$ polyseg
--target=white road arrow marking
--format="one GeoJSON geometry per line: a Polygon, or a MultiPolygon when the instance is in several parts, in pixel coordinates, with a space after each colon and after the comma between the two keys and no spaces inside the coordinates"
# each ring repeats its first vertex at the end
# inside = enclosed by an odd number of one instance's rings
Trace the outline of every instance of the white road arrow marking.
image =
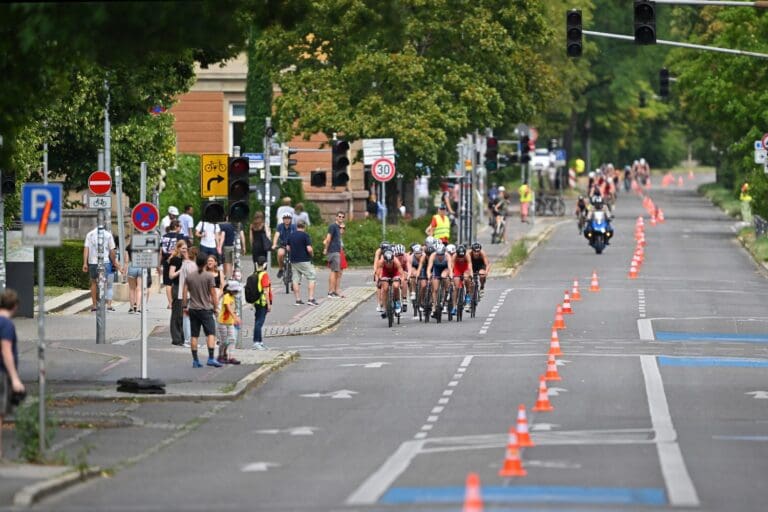
{"type": "Polygon", "coordinates": [[[271,468],[276,468],[281,466],[277,463],[265,462],[255,462],[249,464],[245,466],[240,470],[243,472],[263,472],[267,471],[271,468]]]}
{"type": "Polygon", "coordinates": [[[279,434],[283,433],[288,434],[294,436],[304,436],[313,435],[318,428],[309,426],[304,426],[300,427],[296,427],[284,429],[267,429],[257,430],[253,433],[262,434],[279,434]]]}
{"type": "Polygon", "coordinates": [[[756,399],[768,399],[768,391],[753,391],[745,393],[747,395],[751,395],[756,399]]]}
{"type": "Polygon", "coordinates": [[[373,362],[369,363],[354,363],[344,364],[338,365],[341,367],[352,367],[375,368],[379,368],[392,363],[384,362],[373,362]]]}
{"type": "Polygon", "coordinates": [[[549,388],[548,389],[548,396],[559,396],[560,393],[568,392],[568,390],[563,388],[555,387],[551,387],[549,388]]]}
{"type": "Polygon", "coordinates": [[[535,423],[531,426],[530,430],[533,431],[550,431],[554,428],[558,428],[558,427],[562,426],[558,424],[544,423],[535,423]]]}
{"type": "Polygon", "coordinates": [[[573,362],[569,360],[565,360],[557,359],[556,361],[556,365],[559,366],[564,366],[568,363],[573,362]]]}
{"type": "Polygon", "coordinates": [[[525,467],[538,467],[550,469],[579,469],[582,467],[581,464],[569,462],[570,461],[560,460],[549,461],[539,460],[525,460],[525,467]]]}
{"type": "Polygon", "coordinates": [[[350,390],[338,390],[338,391],[326,393],[319,393],[305,394],[301,395],[302,397],[317,398],[326,397],[336,399],[348,399],[353,397],[351,396],[358,394],[357,392],[350,390]]]}

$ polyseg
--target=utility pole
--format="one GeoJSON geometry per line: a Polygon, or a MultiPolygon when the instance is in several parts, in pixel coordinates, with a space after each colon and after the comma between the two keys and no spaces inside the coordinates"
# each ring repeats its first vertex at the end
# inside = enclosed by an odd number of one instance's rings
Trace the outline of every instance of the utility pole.
{"type": "MultiPolygon", "coordinates": [[[[98,301],[96,319],[96,344],[105,344],[106,300],[105,302],[106,280],[104,260],[104,239],[105,209],[99,208],[97,211],[97,291],[98,301]]],[[[98,169],[105,170],[105,154],[104,150],[99,150],[98,155],[98,169]]]]}
{"type": "MultiPolygon", "coordinates": [[[[265,224],[268,230],[271,230],[271,216],[270,212],[271,202],[271,183],[272,179],[271,172],[271,148],[272,138],[274,134],[274,130],[271,123],[271,117],[265,117],[265,124],[264,151],[265,183],[264,206],[265,224]]],[[[267,253],[267,269],[271,269],[271,251],[267,253]]],[[[276,222],[280,222],[279,218],[276,222]]]]}

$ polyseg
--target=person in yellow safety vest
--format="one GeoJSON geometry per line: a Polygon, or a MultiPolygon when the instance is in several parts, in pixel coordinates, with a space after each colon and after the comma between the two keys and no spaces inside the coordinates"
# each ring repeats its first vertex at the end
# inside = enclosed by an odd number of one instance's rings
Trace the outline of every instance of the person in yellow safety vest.
{"type": "Polygon", "coordinates": [[[576,171],[577,175],[580,175],[584,173],[585,169],[585,164],[584,160],[579,157],[574,161],[574,170],[576,171]]]}
{"type": "Polygon", "coordinates": [[[741,188],[740,196],[741,206],[741,210],[742,220],[747,223],[752,223],[751,203],[752,199],[751,195],[749,193],[749,186],[748,182],[744,182],[741,188]]]}
{"type": "Polygon", "coordinates": [[[528,218],[529,208],[533,198],[532,192],[526,180],[519,188],[518,192],[519,192],[521,208],[520,207],[521,218],[521,222],[528,223],[528,218]]]}
{"type": "Polygon", "coordinates": [[[440,240],[445,244],[449,243],[451,223],[450,219],[446,214],[447,212],[445,204],[440,204],[438,211],[438,214],[434,215],[430,224],[426,229],[425,232],[428,236],[432,236],[440,240]]]}

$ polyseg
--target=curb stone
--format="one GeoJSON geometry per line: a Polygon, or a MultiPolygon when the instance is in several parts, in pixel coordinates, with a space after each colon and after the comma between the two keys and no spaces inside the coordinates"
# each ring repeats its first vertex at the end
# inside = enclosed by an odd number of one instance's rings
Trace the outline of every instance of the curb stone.
{"type": "Polygon", "coordinates": [[[98,467],[90,467],[82,471],[74,469],[62,475],[25,486],[14,494],[13,501],[14,506],[29,507],[46,497],[77,484],[81,483],[98,476],[102,475],[102,469],[98,467]]]}

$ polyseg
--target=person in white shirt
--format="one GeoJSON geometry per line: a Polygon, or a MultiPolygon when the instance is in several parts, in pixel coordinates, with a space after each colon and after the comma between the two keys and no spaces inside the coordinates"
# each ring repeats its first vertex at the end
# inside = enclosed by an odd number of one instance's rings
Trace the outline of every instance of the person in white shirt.
{"type": "Polygon", "coordinates": [[[179,211],[177,207],[171,205],[168,209],[168,214],[161,219],[160,228],[161,226],[161,233],[165,233],[172,220],[177,219],[179,215],[179,211]]]}
{"type": "Polygon", "coordinates": [[[194,221],[192,215],[194,210],[192,205],[185,205],[183,212],[179,217],[181,228],[181,233],[188,239],[192,240],[194,233],[194,221]]]}
{"type": "MultiPolygon", "coordinates": [[[[98,289],[97,285],[98,275],[98,227],[94,228],[86,235],[85,240],[83,254],[83,272],[89,273],[90,285],[90,291],[92,303],[91,311],[96,311],[98,298],[98,289]]],[[[113,269],[120,269],[116,257],[116,247],[113,236],[108,230],[104,229],[103,234],[104,262],[105,266],[111,264],[113,269]]],[[[108,277],[109,271],[105,268],[105,276],[108,277]]]]}
{"type": "Polygon", "coordinates": [[[294,217],[296,213],[292,206],[292,202],[291,197],[287,196],[282,198],[280,208],[279,206],[276,213],[277,223],[279,224],[287,213],[294,217]]]}
{"type": "Polygon", "coordinates": [[[220,232],[220,228],[218,224],[204,221],[200,221],[195,228],[196,231],[195,235],[200,239],[200,252],[209,255],[215,256],[220,263],[221,261],[221,257],[217,248],[218,236],[220,232]]]}

